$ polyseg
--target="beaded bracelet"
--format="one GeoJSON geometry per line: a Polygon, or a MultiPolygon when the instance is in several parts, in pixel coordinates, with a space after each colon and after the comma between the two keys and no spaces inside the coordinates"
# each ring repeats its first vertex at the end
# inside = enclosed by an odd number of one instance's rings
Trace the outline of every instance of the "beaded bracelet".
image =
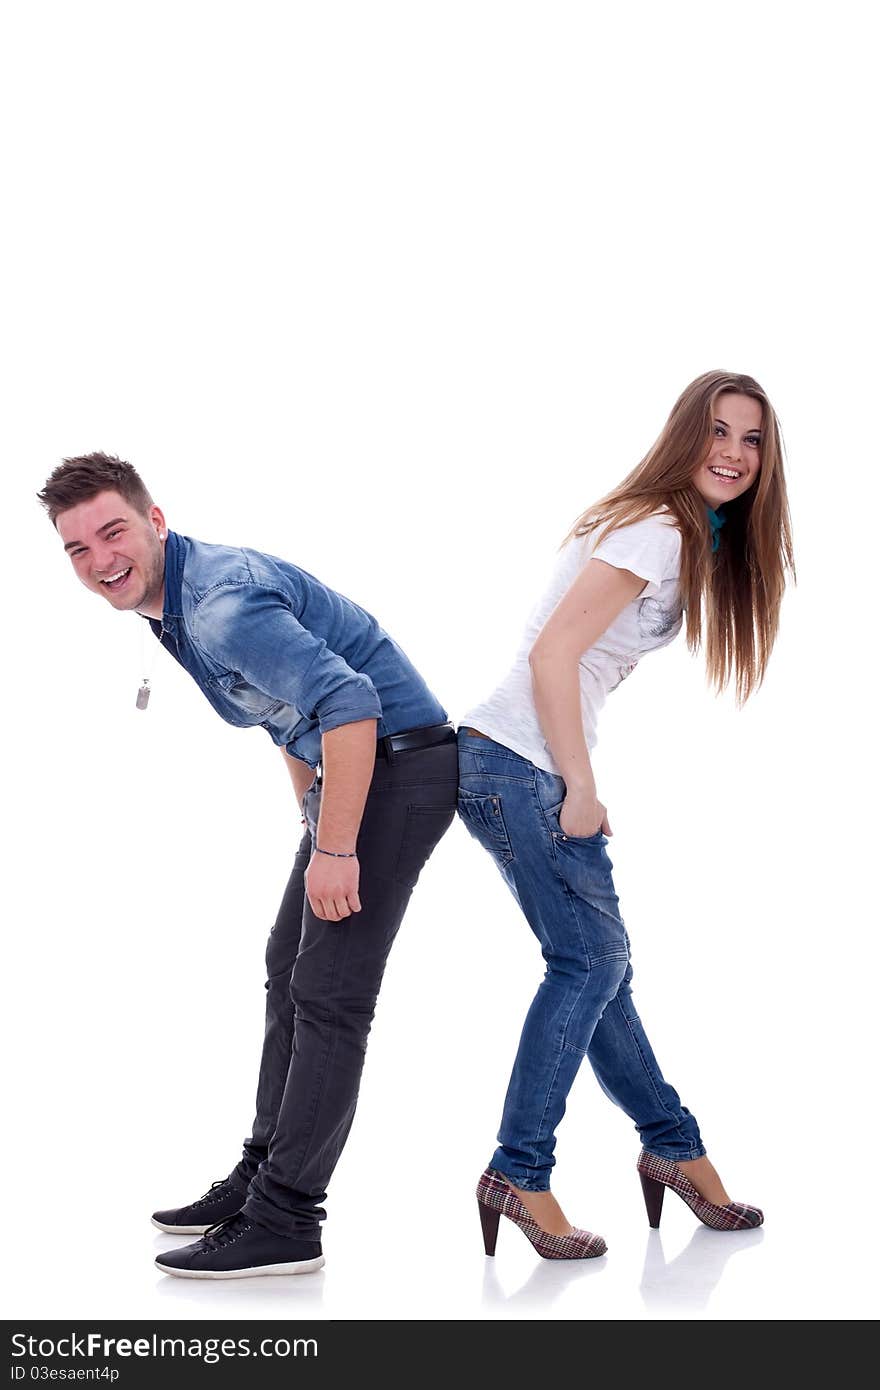
{"type": "Polygon", "coordinates": [[[348,858],[353,858],[357,857],[356,852],[350,853],[341,853],[323,850],[319,847],[315,846],[315,852],[333,857],[348,858]]]}

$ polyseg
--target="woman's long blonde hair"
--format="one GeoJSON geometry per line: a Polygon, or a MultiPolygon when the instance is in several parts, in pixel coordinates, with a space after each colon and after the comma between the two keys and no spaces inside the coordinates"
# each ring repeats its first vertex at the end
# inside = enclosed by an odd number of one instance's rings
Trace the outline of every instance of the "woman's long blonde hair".
{"type": "Polygon", "coordinates": [[[565,541],[597,531],[597,540],[616,528],[638,521],[666,506],[682,536],[680,584],[688,647],[694,652],[704,644],[708,678],[719,692],[733,678],[738,703],[742,704],[761,684],[777,634],[781,601],[788,573],[795,575],[789,510],[784,476],[782,442],[777,418],[764,390],[751,376],[711,370],[689,384],[674,405],[663,431],[651,449],[620,485],[579,517],[565,541]],[[692,481],[698,465],[706,458],[714,437],[715,402],[722,393],[738,393],[759,400],[762,411],[760,469],[756,482],[743,494],[724,505],[725,521],[716,553],[711,552],[705,502],[692,481]]]}

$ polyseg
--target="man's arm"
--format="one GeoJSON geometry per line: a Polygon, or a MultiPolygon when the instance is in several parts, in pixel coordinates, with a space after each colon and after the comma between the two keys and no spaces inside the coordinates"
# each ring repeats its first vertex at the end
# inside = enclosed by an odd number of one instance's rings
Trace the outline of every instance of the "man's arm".
{"type": "Polygon", "coordinates": [[[242,582],[216,585],[197,604],[192,621],[193,641],[201,653],[215,663],[237,673],[259,691],[293,706],[303,717],[316,720],[322,733],[361,720],[382,718],[382,706],[372,682],[364,672],[354,670],[320,638],[303,626],[295,617],[284,594],[259,584],[242,582]]]}
{"type": "Polygon", "coordinates": [[[322,740],[322,786],[321,807],[317,829],[317,844],[305,877],[307,895],[315,915],[323,920],[338,921],[360,910],[359,887],[359,864],[356,857],[334,857],[353,855],[376,758],[376,719],[366,719],[338,727],[325,733],[322,740]]]}
{"type": "MultiPolygon", "coordinates": [[[[215,586],[199,603],[192,622],[195,645],[216,662],[236,671],[258,690],[293,705],[303,716],[314,718],[322,734],[323,791],[317,848],[328,852],[314,855],[306,875],[306,891],[316,916],[336,922],[360,909],[357,858],[334,858],[354,852],[376,753],[376,726],[383,710],[370,677],[353,669],[295,617],[284,594],[258,583],[240,583],[215,586]],[[244,640],[247,633],[259,635],[252,640],[244,640]]],[[[307,775],[290,770],[299,801],[307,788],[299,780],[307,775]]]]}

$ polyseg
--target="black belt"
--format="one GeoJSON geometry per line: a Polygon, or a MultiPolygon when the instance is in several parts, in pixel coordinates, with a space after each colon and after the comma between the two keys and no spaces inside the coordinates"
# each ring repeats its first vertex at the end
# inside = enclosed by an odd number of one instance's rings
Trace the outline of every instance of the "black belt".
{"type": "Polygon", "coordinates": [[[454,726],[450,723],[446,723],[413,729],[380,737],[377,742],[377,756],[385,757],[389,762],[393,761],[395,755],[399,753],[457,741],[454,726]]]}

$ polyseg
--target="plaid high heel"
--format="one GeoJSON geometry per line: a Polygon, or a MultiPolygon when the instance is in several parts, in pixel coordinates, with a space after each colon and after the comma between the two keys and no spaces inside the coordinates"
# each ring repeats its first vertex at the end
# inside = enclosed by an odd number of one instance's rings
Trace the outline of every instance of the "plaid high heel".
{"type": "Polygon", "coordinates": [[[478,1180],[477,1195],[486,1255],[494,1256],[500,1217],[504,1215],[522,1230],[538,1253],[545,1259],[586,1259],[603,1255],[607,1249],[605,1241],[599,1236],[577,1228],[567,1235],[553,1235],[542,1229],[516,1195],[501,1174],[487,1168],[478,1180]]]}
{"type": "Polygon", "coordinates": [[[756,1228],[763,1223],[763,1212],[758,1208],[738,1203],[719,1206],[704,1199],[675,1163],[642,1149],[637,1164],[650,1226],[655,1229],[659,1227],[665,1189],[669,1186],[688,1205],[702,1223],[716,1230],[740,1230],[756,1228]]]}

